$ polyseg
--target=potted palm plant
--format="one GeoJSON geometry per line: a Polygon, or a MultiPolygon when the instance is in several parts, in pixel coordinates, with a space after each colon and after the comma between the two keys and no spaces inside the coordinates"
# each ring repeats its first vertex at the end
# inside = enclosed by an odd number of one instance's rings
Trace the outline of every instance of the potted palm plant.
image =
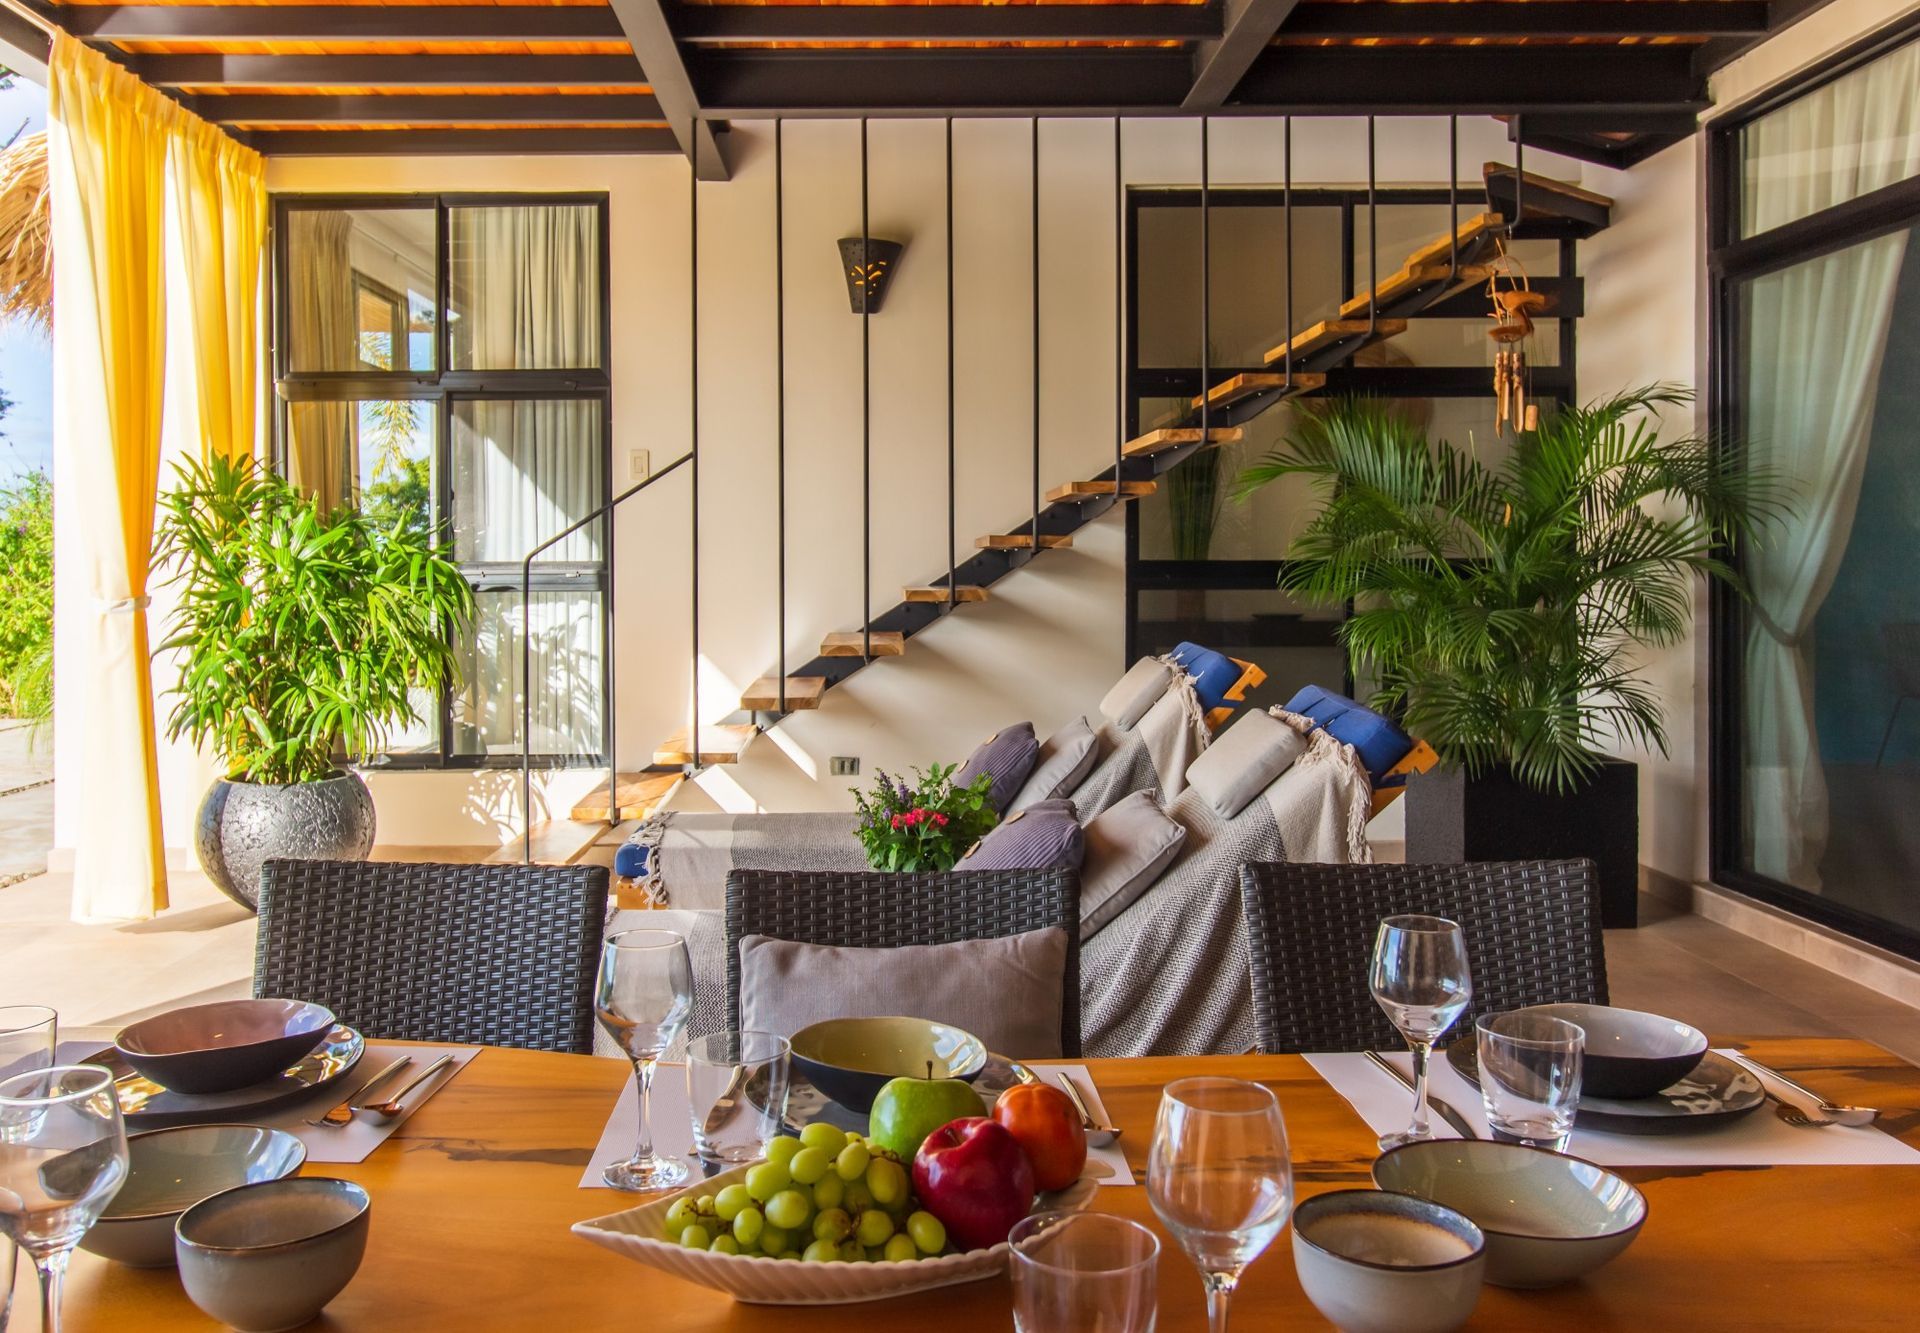
{"type": "Polygon", "coordinates": [[[1599,863],[1606,922],[1632,924],[1638,887],[1637,766],[1609,755],[1620,746],[1667,752],[1662,699],[1645,675],[1640,650],[1677,643],[1692,629],[1697,576],[1737,582],[1719,552],[1780,505],[1775,485],[1699,437],[1662,440],[1655,413],[1691,401],[1685,389],[1657,384],[1583,407],[1561,408],[1518,437],[1508,458],[1491,467],[1378,400],[1338,399],[1299,417],[1292,435],[1237,481],[1240,496],[1289,474],[1311,479],[1322,505],[1291,546],[1281,585],[1306,600],[1355,608],[1339,629],[1356,676],[1377,682],[1370,703],[1434,747],[1443,762],[1407,784],[1407,857],[1412,862],[1587,856],[1599,863]]]}
{"type": "Polygon", "coordinates": [[[420,721],[413,692],[435,689],[455,671],[454,643],[472,614],[472,589],[414,514],[402,513],[377,519],[349,506],[325,513],[304,491],[250,461],[215,460],[181,466],[175,487],[162,497],[154,564],[180,592],[161,651],[179,650],[182,668],[167,726],[169,737],[211,748],[224,768],[200,806],[195,842],[201,865],[227,896],[250,908],[256,905],[259,867],[270,856],[357,859],[370,852],[375,832],[374,804],[362,778],[342,765],[342,755],[362,760],[381,751],[392,727],[420,721]]]}

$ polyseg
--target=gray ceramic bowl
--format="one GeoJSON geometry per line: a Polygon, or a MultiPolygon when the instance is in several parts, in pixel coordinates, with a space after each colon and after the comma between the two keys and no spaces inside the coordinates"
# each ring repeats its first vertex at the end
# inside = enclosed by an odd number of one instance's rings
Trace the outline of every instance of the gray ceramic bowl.
{"type": "Polygon", "coordinates": [[[1486,1235],[1487,1282],[1506,1287],[1541,1288],[1574,1280],[1606,1264],[1627,1248],[1644,1224],[1648,1210],[1644,1196],[1626,1180],[1588,1161],[1524,1145],[1480,1140],[1435,1140],[1405,1145],[1386,1152],[1375,1161],[1371,1174],[1378,1187],[1436,1201],[1472,1219],[1486,1235]]]}
{"type": "Polygon", "coordinates": [[[815,1023],[795,1033],[791,1039],[791,1059],[815,1087],[841,1105],[862,1114],[868,1113],[880,1088],[896,1077],[958,1079],[972,1083],[985,1068],[988,1053],[980,1040],[962,1029],[918,1018],[897,1016],[833,1019],[815,1023]]]}
{"type": "Polygon", "coordinates": [[[1293,1212],[1293,1251],[1298,1279],[1313,1306],[1345,1333],[1450,1333],[1465,1323],[1478,1303],[1486,1263],[1485,1240],[1479,1227],[1458,1212],[1425,1199],[1379,1190],[1350,1189],[1327,1192],[1301,1202],[1293,1212]]]}
{"type": "Polygon", "coordinates": [[[129,1172],[124,1184],[92,1228],[80,1240],[82,1249],[135,1267],[171,1267],[175,1262],[174,1226],[182,1213],[196,1202],[237,1186],[287,1178],[299,1171],[307,1155],[303,1142],[290,1133],[254,1125],[182,1125],[128,1136],[129,1172]]]}
{"type": "Polygon", "coordinates": [[[1583,1096],[1628,1100],[1651,1097],[1688,1076],[1701,1063],[1709,1047],[1707,1036],[1689,1025],[1654,1014],[1599,1005],[1566,1003],[1534,1006],[1528,1010],[1576,1024],[1586,1032],[1581,1085],[1583,1096]]]}
{"type": "Polygon", "coordinates": [[[186,1211],[175,1226],[175,1243],[181,1281],[187,1295],[203,1312],[243,1333],[280,1333],[311,1321],[351,1280],[363,1259],[369,1227],[370,1201],[363,1187],[341,1179],[304,1177],[244,1186],[207,1198],[186,1211]]]}
{"type": "Polygon", "coordinates": [[[333,1013],[323,1006],[296,1000],[268,998],[222,1001],[174,1009],[128,1026],[115,1039],[115,1048],[137,1072],[170,1091],[195,1095],[228,1092],[263,1082],[299,1062],[324,1040],[336,1021],[333,1013]]]}

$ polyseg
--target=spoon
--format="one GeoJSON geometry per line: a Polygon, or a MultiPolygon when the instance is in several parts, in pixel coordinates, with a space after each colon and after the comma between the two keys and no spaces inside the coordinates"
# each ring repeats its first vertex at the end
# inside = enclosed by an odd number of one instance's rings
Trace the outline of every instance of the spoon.
{"type": "Polygon", "coordinates": [[[1812,1124],[1833,1123],[1851,1127],[1859,1127],[1871,1124],[1881,1112],[1876,1108],[1835,1104],[1776,1071],[1736,1052],[1728,1051],[1729,1057],[1759,1079],[1763,1090],[1767,1090],[1765,1078],[1770,1077],[1815,1104],[1811,1109],[1800,1107],[1791,1108],[1812,1124]]]}
{"type": "Polygon", "coordinates": [[[390,1119],[402,1113],[404,1099],[414,1090],[432,1078],[440,1071],[453,1063],[455,1057],[451,1052],[440,1058],[386,1101],[368,1104],[354,1108],[383,1118],[390,1119]]]}

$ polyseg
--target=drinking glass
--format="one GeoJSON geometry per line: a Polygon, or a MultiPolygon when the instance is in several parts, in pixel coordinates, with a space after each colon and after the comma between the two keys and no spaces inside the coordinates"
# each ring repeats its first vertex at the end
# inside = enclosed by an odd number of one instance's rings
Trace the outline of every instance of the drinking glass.
{"type": "Polygon", "coordinates": [[[613,1188],[635,1192],[669,1188],[685,1182],[689,1167],[679,1159],[657,1156],[653,1150],[650,1110],[650,1096],[655,1067],[688,1020],[693,1002],[692,966],[685,938],[674,931],[648,928],[619,932],[605,939],[595,988],[594,1009],[603,1029],[633,1062],[640,1101],[638,1140],[631,1158],[606,1167],[602,1178],[613,1188]]]}
{"type": "Polygon", "coordinates": [[[1585,1031],[1576,1024],[1543,1014],[1521,1010],[1481,1016],[1476,1023],[1479,1082],[1494,1139],[1564,1151],[1573,1126],[1582,1077],[1585,1031]]]}
{"type": "MultiPolygon", "coordinates": [[[[17,1074],[45,1070],[53,1064],[57,1042],[57,1012],[49,1007],[36,1005],[0,1006],[0,1081],[17,1074]]],[[[0,1333],[9,1327],[12,1297],[18,1265],[16,1247],[10,1239],[0,1238],[0,1333]]]]}
{"type": "Polygon", "coordinates": [[[695,1151],[704,1165],[722,1168],[757,1159],[780,1130],[785,1115],[789,1084],[790,1048],[788,1041],[774,1032],[750,1031],[722,1031],[691,1040],[687,1047],[686,1077],[695,1151]]]}
{"type": "Polygon", "coordinates": [[[1130,1220],[1103,1214],[1049,1211],[1033,1214],[1019,1221],[1009,1233],[1016,1333],[1153,1333],[1157,1313],[1156,1281],[1160,1244],[1150,1230],[1130,1220]]]}
{"type": "Polygon", "coordinates": [[[1280,1106],[1270,1090],[1261,1085],[1228,1078],[1202,1077],[1178,1080],[1163,1091],[1148,1160],[1148,1193],[1153,1209],[1203,1275],[1211,1333],[1226,1331],[1229,1299],[1246,1268],[1265,1251],[1287,1223],[1293,1190],[1287,1139],[1280,1106]]]}
{"type": "Polygon", "coordinates": [[[1380,1137],[1382,1151],[1433,1137],[1428,1122],[1428,1065],[1434,1042],[1451,1027],[1471,1001],[1472,988],[1463,933],[1457,922],[1422,914],[1385,917],[1378,930],[1369,978],[1372,995],[1412,1048],[1415,1090],[1412,1118],[1408,1130],[1380,1137]]]}
{"type": "Polygon", "coordinates": [[[43,1333],[59,1333],[61,1292],[70,1252],[123,1184],[128,1172],[127,1142],[111,1073],[97,1066],[56,1066],[0,1080],[0,1228],[32,1258],[40,1278],[43,1333]]]}

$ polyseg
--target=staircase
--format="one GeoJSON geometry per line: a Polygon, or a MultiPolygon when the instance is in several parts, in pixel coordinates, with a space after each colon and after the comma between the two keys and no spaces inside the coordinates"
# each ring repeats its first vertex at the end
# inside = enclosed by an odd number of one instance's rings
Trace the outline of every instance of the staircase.
{"type": "MultiPolygon", "coordinates": [[[[1155,493],[1160,478],[1198,451],[1244,439],[1243,424],[1279,403],[1325,390],[1329,372],[1367,347],[1405,333],[1410,318],[1485,282],[1500,241],[1514,234],[1506,221],[1519,191],[1520,236],[1582,238],[1607,225],[1610,199],[1494,162],[1482,169],[1489,201],[1505,202],[1508,212],[1478,212],[1408,255],[1397,270],[1341,305],[1336,317],[1311,324],[1266,352],[1264,370],[1236,369],[1193,400],[1182,422],[1160,425],[1122,445],[1119,463],[1089,480],[1068,482],[1047,492],[1040,512],[1011,531],[977,537],[973,554],[944,577],[902,590],[901,600],[862,629],[827,634],[816,656],[786,678],[784,712],[778,677],[761,677],[742,695],[737,712],[721,723],[703,724],[696,746],[682,728],[653,751],[653,770],[617,777],[614,808],[609,810],[604,782],[572,810],[569,820],[536,824],[530,833],[534,861],[576,862],[623,839],[630,824],[656,812],[694,768],[737,763],[755,738],[793,712],[818,709],[826,692],[878,658],[904,656],[911,638],[966,604],[986,602],[992,585],[1048,551],[1071,548],[1073,533],[1118,505],[1155,493]],[[1191,424],[1204,407],[1205,426],[1191,424]]],[[[504,846],[493,860],[526,860],[527,839],[504,846]]]]}

